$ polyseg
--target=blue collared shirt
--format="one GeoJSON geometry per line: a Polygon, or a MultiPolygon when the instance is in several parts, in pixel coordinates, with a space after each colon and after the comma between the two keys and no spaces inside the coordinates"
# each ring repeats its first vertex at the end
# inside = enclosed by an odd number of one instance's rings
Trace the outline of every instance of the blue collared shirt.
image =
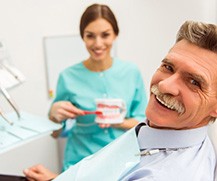
{"type": "Polygon", "coordinates": [[[163,130],[155,129],[145,126],[140,128],[139,134],[137,138],[135,131],[135,128],[133,128],[93,155],[85,158],[81,161],[67,170],[56,178],[55,181],[63,181],[67,180],[74,181],[94,181],[98,180],[103,181],[133,181],[131,180],[150,181],[214,181],[214,170],[216,159],[212,145],[207,135],[207,127],[203,127],[189,130],[163,130]],[[140,150],[154,150],[155,154],[143,156],[139,156],[140,150]],[[162,151],[157,152],[158,149],[162,151]]]}
{"type": "Polygon", "coordinates": [[[199,128],[187,130],[171,130],[155,129],[148,126],[144,126],[140,128],[138,135],[138,140],[139,146],[141,150],[150,151],[151,149],[154,154],[145,155],[141,157],[140,163],[136,166],[121,179],[125,181],[129,180],[150,181],[175,181],[214,181],[214,172],[216,161],[215,154],[211,143],[207,134],[207,126],[199,128]]]}

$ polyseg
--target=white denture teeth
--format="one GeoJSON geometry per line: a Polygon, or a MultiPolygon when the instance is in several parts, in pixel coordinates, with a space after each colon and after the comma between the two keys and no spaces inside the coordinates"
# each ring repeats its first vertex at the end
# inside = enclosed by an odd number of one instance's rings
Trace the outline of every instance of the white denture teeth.
{"type": "Polygon", "coordinates": [[[174,110],[174,106],[170,105],[167,104],[158,97],[156,95],[156,99],[162,104],[168,108],[174,110]]]}
{"type": "Polygon", "coordinates": [[[120,113],[120,110],[118,109],[102,109],[104,110],[100,110],[102,111],[104,116],[117,115],[121,114],[120,113]]]}

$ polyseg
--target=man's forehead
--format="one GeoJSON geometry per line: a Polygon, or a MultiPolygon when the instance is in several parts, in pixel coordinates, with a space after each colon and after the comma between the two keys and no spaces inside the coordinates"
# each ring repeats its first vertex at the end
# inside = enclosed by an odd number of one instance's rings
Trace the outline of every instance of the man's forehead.
{"type": "Polygon", "coordinates": [[[183,61],[187,60],[188,61],[195,61],[199,63],[209,64],[216,67],[217,69],[217,53],[211,51],[200,47],[194,44],[189,42],[186,40],[181,40],[181,41],[176,43],[169,51],[166,57],[167,59],[171,61],[177,59],[177,60],[179,59],[183,61]]]}
{"type": "Polygon", "coordinates": [[[169,49],[169,53],[175,49],[177,49],[181,52],[183,51],[187,52],[191,53],[189,52],[195,53],[195,51],[204,52],[202,53],[206,55],[204,56],[208,55],[212,57],[217,60],[217,52],[212,51],[201,47],[188,41],[184,39],[176,43],[169,49]]]}

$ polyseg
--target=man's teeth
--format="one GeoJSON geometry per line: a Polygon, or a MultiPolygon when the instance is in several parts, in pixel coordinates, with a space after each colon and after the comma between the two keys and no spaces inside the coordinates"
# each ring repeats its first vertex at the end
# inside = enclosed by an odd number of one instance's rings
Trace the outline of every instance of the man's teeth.
{"type": "Polygon", "coordinates": [[[174,106],[168,104],[163,101],[157,96],[156,95],[157,100],[162,104],[168,108],[174,110],[174,106]]]}

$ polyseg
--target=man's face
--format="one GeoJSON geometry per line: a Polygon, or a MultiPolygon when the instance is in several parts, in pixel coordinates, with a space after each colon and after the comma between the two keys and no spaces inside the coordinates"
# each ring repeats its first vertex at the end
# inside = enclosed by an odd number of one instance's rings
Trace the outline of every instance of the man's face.
{"type": "Polygon", "coordinates": [[[217,54],[214,53],[208,50],[203,49],[184,40],[182,40],[174,45],[162,62],[161,66],[157,70],[153,76],[151,83],[150,99],[146,111],[146,115],[149,121],[150,126],[160,128],[183,129],[187,129],[199,127],[207,125],[211,117],[216,117],[217,113],[217,54]]]}

